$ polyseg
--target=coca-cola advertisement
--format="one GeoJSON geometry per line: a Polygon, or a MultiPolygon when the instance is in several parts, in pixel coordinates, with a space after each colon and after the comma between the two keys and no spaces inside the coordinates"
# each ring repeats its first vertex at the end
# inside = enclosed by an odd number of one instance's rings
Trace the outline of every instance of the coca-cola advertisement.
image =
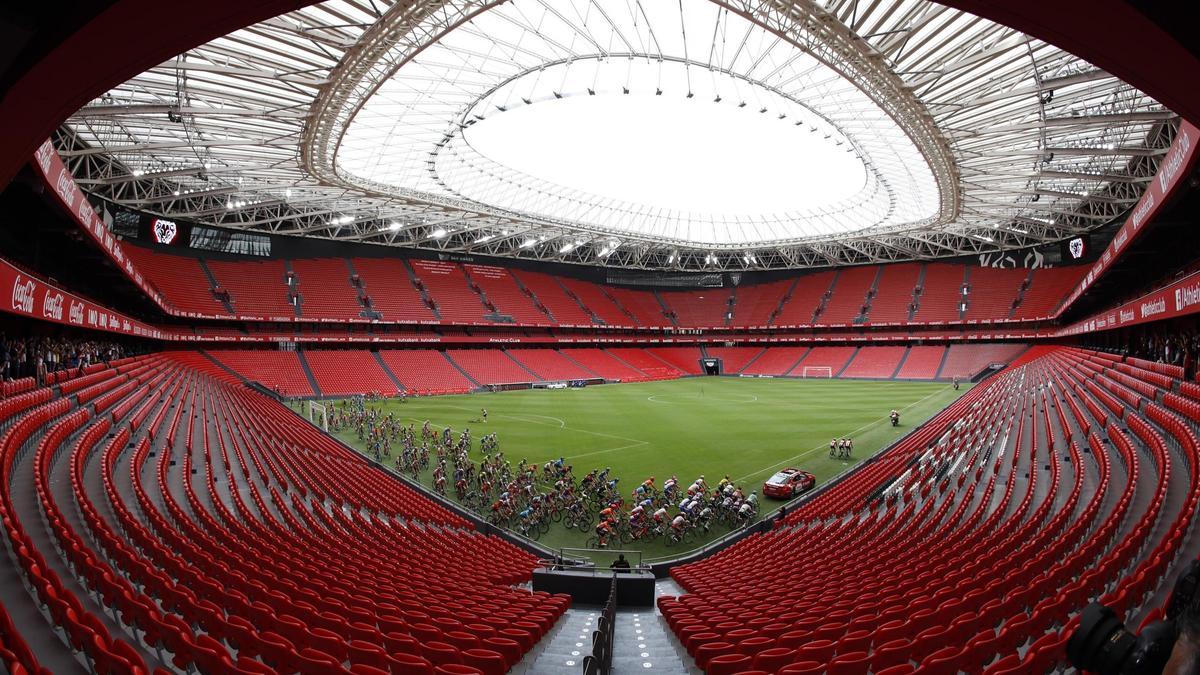
{"type": "Polygon", "coordinates": [[[53,322],[118,333],[158,339],[177,339],[174,332],[159,329],[113,311],[32,277],[5,261],[0,260],[0,285],[7,285],[11,291],[11,303],[6,312],[53,322]]]}

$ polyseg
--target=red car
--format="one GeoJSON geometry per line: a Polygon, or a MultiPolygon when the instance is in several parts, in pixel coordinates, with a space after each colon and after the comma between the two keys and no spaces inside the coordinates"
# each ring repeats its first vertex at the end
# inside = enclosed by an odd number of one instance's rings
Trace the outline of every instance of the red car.
{"type": "Polygon", "coordinates": [[[788,499],[812,489],[816,482],[815,476],[809,472],[794,468],[787,468],[778,472],[765,482],[763,488],[763,494],[770,497],[788,499]]]}

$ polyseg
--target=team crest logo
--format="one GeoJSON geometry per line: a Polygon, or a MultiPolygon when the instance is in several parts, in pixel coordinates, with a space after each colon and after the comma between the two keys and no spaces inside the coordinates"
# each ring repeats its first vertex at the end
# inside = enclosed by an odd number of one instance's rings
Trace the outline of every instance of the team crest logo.
{"type": "Polygon", "coordinates": [[[1076,238],[1069,241],[1068,245],[1070,253],[1073,259],[1077,259],[1082,258],[1084,246],[1082,238],[1076,238]]]}
{"type": "Polygon", "coordinates": [[[176,238],[178,231],[176,223],[172,221],[161,219],[155,219],[152,224],[155,241],[161,244],[171,244],[176,238]]]}

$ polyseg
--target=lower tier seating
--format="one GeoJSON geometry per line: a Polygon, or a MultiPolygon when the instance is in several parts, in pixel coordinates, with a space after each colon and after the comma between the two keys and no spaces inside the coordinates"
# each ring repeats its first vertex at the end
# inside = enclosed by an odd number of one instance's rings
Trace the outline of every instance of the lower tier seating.
{"type": "Polygon", "coordinates": [[[1119,359],[1077,349],[1038,346],[1000,374],[979,385],[876,460],[810,498],[767,532],[755,534],[706,559],[672,569],[671,575],[687,593],[657,599],[669,625],[702,669],[731,664],[772,673],[1043,673],[1065,666],[1064,646],[1087,602],[1098,599],[1135,623],[1149,613],[1152,594],[1187,560],[1183,553],[1200,501],[1200,457],[1194,425],[1155,401],[1180,384],[1119,370],[1119,359]]]}
{"type": "Polygon", "coordinates": [[[1,655],[9,672],[78,672],[77,656],[94,673],[416,673],[430,675],[445,664],[467,664],[489,674],[508,671],[554,626],[570,600],[513,586],[529,580],[536,558],[500,539],[475,532],[467,522],[369,465],[361,456],[304,423],[281,404],[238,383],[216,364],[192,352],[129,359],[71,383],[72,397],[56,386],[5,410],[0,423],[0,505],[12,568],[22,582],[7,590],[5,612],[0,612],[1,655]],[[8,612],[39,618],[15,625],[8,612]]]}

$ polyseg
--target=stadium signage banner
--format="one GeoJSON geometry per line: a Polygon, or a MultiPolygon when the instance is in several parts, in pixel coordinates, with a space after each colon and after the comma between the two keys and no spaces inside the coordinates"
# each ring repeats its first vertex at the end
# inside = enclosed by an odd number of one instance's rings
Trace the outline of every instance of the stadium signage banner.
{"type": "Polygon", "coordinates": [[[175,332],[153,327],[65,291],[29,275],[5,261],[0,260],[0,286],[11,289],[11,302],[0,307],[6,312],[56,323],[109,332],[155,339],[175,339],[175,332]]]}
{"type": "Polygon", "coordinates": [[[135,267],[132,260],[126,257],[120,243],[97,214],[55,150],[51,141],[47,139],[35,152],[33,163],[62,206],[72,218],[108,256],[113,263],[149,298],[165,311],[172,312],[164,300],[135,267]]]}
{"type": "Polygon", "coordinates": [[[1107,330],[1194,314],[1200,312],[1200,271],[1169,285],[1149,293],[1113,309],[1100,313],[1059,330],[1057,336],[1073,335],[1101,330],[1107,330]]]}
{"type": "Polygon", "coordinates": [[[1058,309],[1054,316],[1059,316],[1069,307],[1112,265],[1139,234],[1142,228],[1153,219],[1169,199],[1184,177],[1188,175],[1195,160],[1200,139],[1200,129],[1186,121],[1182,121],[1172,144],[1160,165],[1158,171],[1139,201],[1102,255],[1058,309]]]}

